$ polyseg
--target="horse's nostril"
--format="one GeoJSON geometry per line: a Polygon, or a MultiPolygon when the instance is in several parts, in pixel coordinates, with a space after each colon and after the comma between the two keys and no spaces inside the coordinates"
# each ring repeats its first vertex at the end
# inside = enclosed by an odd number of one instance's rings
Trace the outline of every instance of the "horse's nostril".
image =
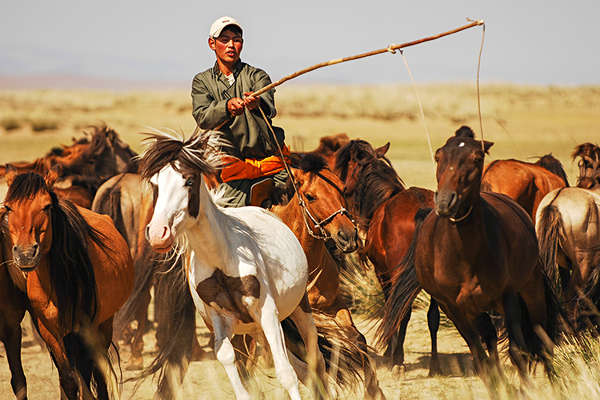
{"type": "Polygon", "coordinates": [[[15,244],[12,248],[12,251],[15,252],[19,249],[18,248],[15,244]]]}
{"type": "Polygon", "coordinates": [[[349,238],[345,233],[346,232],[340,231],[338,233],[338,237],[342,240],[346,242],[350,239],[349,238]]]}
{"type": "Polygon", "coordinates": [[[150,228],[148,224],[145,229],[145,237],[148,242],[150,240],[149,237],[150,228]]]}

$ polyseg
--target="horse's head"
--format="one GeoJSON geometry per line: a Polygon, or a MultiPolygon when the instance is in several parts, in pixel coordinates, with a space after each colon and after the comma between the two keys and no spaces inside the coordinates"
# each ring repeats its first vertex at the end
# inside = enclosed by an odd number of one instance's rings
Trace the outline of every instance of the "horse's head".
{"type": "Polygon", "coordinates": [[[436,174],[438,185],[435,195],[435,211],[437,215],[457,219],[469,214],[475,198],[479,196],[484,157],[493,143],[485,141],[482,143],[467,136],[453,136],[447,140],[446,144],[436,151],[435,157],[437,168],[436,174]]]}
{"type": "Polygon", "coordinates": [[[36,173],[28,172],[9,179],[9,188],[4,203],[3,218],[5,226],[13,245],[12,251],[14,263],[24,271],[30,271],[36,268],[43,256],[49,252],[52,244],[52,217],[58,203],[57,197],[50,188],[52,183],[36,173]]]}
{"type": "Polygon", "coordinates": [[[153,249],[158,252],[166,252],[171,249],[177,237],[184,232],[197,218],[201,209],[200,195],[202,180],[202,174],[213,174],[220,161],[218,154],[214,149],[214,145],[218,139],[212,135],[195,136],[185,141],[163,133],[150,134],[152,142],[143,155],[141,161],[141,171],[144,178],[149,180],[156,187],[158,192],[152,218],[146,229],[146,236],[153,249]]]}
{"type": "Polygon", "coordinates": [[[91,142],[85,154],[88,163],[92,169],[87,175],[94,175],[100,178],[105,179],[120,173],[137,170],[134,159],[137,154],[131,150],[129,146],[121,140],[116,132],[112,129],[105,126],[93,127],[93,131],[90,133],[91,137],[91,142]]]}
{"type": "Polygon", "coordinates": [[[298,186],[299,195],[303,202],[303,208],[304,217],[307,227],[313,235],[326,238],[331,238],[335,243],[338,249],[346,253],[354,251],[358,248],[358,239],[357,230],[346,207],[346,203],[342,191],[343,185],[339,177],[329,170],[324,159],[317,155],[308,154],[294,162],[294,176],[298,186]]]}
{"type": "Polygon", "coordinates": [[[579,169],[579,174],[577,186],[579,187],[588,189],[600,183],[600,147],[591,143],[584,143],[576,147],[572,155],[573,160],[579,157],[580,159],[578,163],[579,169]]]}
{"type": "Polygon", "coordinates": [[[376,149],[373,148],[371,144],[366,141],[358,139],[351,141],[336,152],[335,171],[342,181],[344,185],[344,191],[347,199],[351,198],[355,192],[359,181],[360,172],[368,165],[382,160],[390,164],[385,155],[389,148],[390,142],[376,149]]]}

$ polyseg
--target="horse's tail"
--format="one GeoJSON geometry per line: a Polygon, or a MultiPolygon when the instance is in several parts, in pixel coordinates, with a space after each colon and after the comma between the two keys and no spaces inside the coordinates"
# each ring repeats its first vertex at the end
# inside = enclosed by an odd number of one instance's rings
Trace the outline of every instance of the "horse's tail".
{"type": "Polygon", "coordinates": [[[381,323],[377,328],[376,333],[378,346],[385,346],[389,341],[397,332],[402,321],[412,305],[413,301],[421,290],[421,286],[416,277],[415,260],[416,247],[419,234],[423,221],[432,209],[421,209],[416,213],[415,218],[416,228],[411,244],[405,256],[396,270],[402,271],[393,284],[384,306],[384,314],[381,323]]]}
{"type": "Polygon", "coordinates": [[[156,272],[157,282],[156,297],[160,296],[160,309],[156,314],[156,321],[158,325],[157,336],[157,344],[159,349],[152,363],[142,371],[139,376],[131,379],[144,379],[159,372],[158,386],[157,391],[161,398],[177,398],[176,394],[180,388],[192,355],[192,345],[195,333],[195,307],[189,289],[181,257],[173,267],[167,263],[159,263],[162,269],[156,272]]]}
{"type": "MultiPolygon", "coordinates": [[[[365,364],[369,362],[366,345],[362,347],[359,342],[348,336],[332,318],[313,309],[312,312],[318,335],[318,346],[323,356],[328,374],[336,374],[332,377],[339,388],[355,388],[363,382],[362,372],[365,364]]],[[[301,360],[305,359],[306,350],[304,344],[297,328],[291,319],[287,318],[281,322],[288,350],[301,360]]]]}
{"type": "MultiPolygon", "coordinates": [[[[117,180],[110,186],[102,187],[96,194],[93,201],[91,209],[98,213],[110,216],[120,234],[128,241],[128,236],[124,222],[121,207],[121,195],[120,182],[126,174],[121,174],[117,180]]],[[[130,247],[134,244],[131,243],[127,243],[130,247]]]]}
{"type": "Polygon", "coordinates": [[[538,232],[539,252],[543,270],[549,279],[555,291],[561,295],[561,289],[560,276],[557,263],[557,256],[560,244],[563,239],[563,224],[561,215],[557,207],[550,203],[542,209],[539,218],[537,222],[538,226],[538,232]]]}

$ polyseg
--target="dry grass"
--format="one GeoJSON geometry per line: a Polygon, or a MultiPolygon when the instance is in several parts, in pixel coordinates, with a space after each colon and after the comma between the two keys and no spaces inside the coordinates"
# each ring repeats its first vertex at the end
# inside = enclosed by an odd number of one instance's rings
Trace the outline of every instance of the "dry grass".
{"type": "MultiPolygon", "coordinates": [[[[150,127],[167,127],[189,133],[194,129],[189,91],[136,92],[67,91],[0,91],[0,163],[34,159],[58,144],[68,144],[88,126],[104,122],[113,128],[137,151],[141,150],[140,133],[150,127]],[[37,130],[43,126],[50,130],[37,130]]],[[[391,141],[389,156],[406,184],[435,188],[435,183],[429,149],[412,88],[408,86],[302,86],[288,85],[277,90],[279,114],[274,123],[285,128],[288,142],[301,151],[315,148],[321,136],[342,132],[368,140],[377,147],[391,141]]],[[[544,87],[501,85],[482,86],[481,101],[485,139],[496,142],[488,159],[505,158],[525,159],[551,152],[563,162],[570,180],[574,181],[577,171],[569,156],[574,146],[585,141],[598,142],[600,137],[600,87],[544,87]]],[[[406,345],[407,371],[403,378],[396,377],[384,366],[378,366],[379,379],[388,398],[417,399],[489,398],[489,394],[479,379],[472,375],[472,366],[466,345],[448,321],[441,327],[439,335],[444,377],[427,378],[429,342],[426,318],[427,296],[421,296],[409,326],[406,345]]],[[[600,341],[587,337],[566,343],[557,348],[555,362],[559,378],[551,386],[538,368],[532,387],[524,390],[524,397],[555,399],[578,398],[600,398],[600,341]]],[[[474,85],[420,85],[418,92],[424,106],[426,121],[434,149],[438,147],[462,124],[468,124],[479,132],[474,85]]],[[[231,388],[221,367],[213,360],[192,364],[184,388],[184,393],[209,398],[232,398],[231,388]]],[[[47,394],[48,387],[57,388],[56,371],[52,369],[49,359],[32,346],[24,349],[24,361],[30,387],[30,399],[44,399],[57,397],[47,394]]],[[[366,313],[383,300],[373,275],[362,275],[362,281],[353,290],[355,311],[366,313]]],[[[519,380],[507,361],[510,384],[497,389],[496,398],[513,398],[519,380]]],[[[265,375],[259,379],[268,398],[285,398],[277,383],[265,375]]],[[[10,397],[9,377],[5,361],[0,360],[0,397],[10,397]]],[[[134,398],[153,398],[152,385],[149,381],[134,398]]],[[[146,361],[152,355],[152,334],[148,334],[146,361]]],[[[360,322],[360,327],[371,338],[367,319],[360,322]]],[[[203,343],[209,341],[206,332],[201,331],[203,343]]],[[[132,392],[126,386],[124,399],[132,392]]]]}

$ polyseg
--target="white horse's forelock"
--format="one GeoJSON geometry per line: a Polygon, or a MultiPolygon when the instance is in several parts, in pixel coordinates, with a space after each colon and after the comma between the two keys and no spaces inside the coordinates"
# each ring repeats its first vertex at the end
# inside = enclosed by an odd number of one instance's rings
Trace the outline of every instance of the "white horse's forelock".
{"type": "MultiPolygon", "coordinates": [[[[221,169],[224,163],[222,159],[223,153],[219,150],[224,147],[231,147],[231,143],[222,137],[221,131],[204,131],[192,137],[190,142],[183,146],[182,151],[186,156],[200,164],[204,163],[215,169],[221,169]],[[207,139],[206,145],[197,148],[198,144],[207,139]]],[[[159,129],[151,127],[147,127],[151,134],[143,140],[144,143],[153,142],[156,136],[182,143],[187,141],[184,134],[169,128],[159,129]]],[[[146,150],[137,157],[142,159],[146,152],[146,150]]]]}

